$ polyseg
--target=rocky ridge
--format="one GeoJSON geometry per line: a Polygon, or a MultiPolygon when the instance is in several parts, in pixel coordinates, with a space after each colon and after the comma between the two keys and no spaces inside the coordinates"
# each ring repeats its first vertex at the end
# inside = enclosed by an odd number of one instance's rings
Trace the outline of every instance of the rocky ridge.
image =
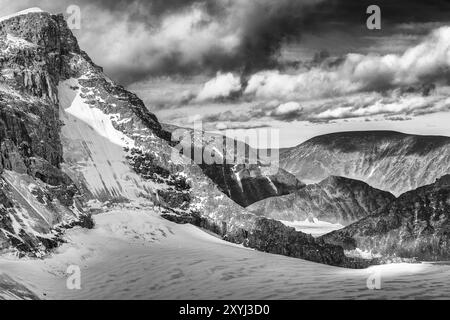
{"type": "Polygon", "coordinates": [[[450,255],[450,174],[440,178],[434,183],[405,193],[382,210],[342,229],[323,236],[322,239],[326,242],[342,246],[347,250],[357,249],[388,257],[413,258],[424,261],[448,260],[450,255]]]}
{"type": "Polygon", "coordinates": [[[59,133],[61,128],[58,112],[57,85],[61,77],[68,76],[71,72],[66,63],[69,58],[69,52],[76,52],[87,57],[79,48],[76,40],[67,28],[62,15],[50,19],[48,14],[40,13],[13,16],[0,22],[0,154],[1,158],[0,177],[2,204],[0,208],[1,215],[0,226],[0,247],[4,250],[17,250],[38,256],[47,249],[54,247],[58,241],[58,231],[61,227],[79,224],[90,226],[89,215],[83,212],[80,194],[74,183],[61,169],[63,158],[63,149],[59,133]],[[47,17],[47,23],[42,23],[42,17],[47,17]]]}

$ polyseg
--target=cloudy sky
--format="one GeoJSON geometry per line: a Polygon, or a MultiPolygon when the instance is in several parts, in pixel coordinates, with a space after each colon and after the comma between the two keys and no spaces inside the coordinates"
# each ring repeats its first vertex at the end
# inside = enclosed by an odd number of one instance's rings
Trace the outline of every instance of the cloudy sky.
{"type": "Polygon", "coordinates": [[[245,130],[271,128],[280,130],[281,146],[292,146],[318,134],[347,130],[396,130],[411,133],[449,135],[450,107],[450,2],[443,0],[370,0],[134,0],[72,0],[10,1],[0,0],[0,14],[4,15],[35,6],[53,13],[65,13],[69,5],[78,5],[81,10],[81,30],[73,30],[82,47],[112,78],[138,94],[161,121],[188,127],[195,121],[202,121],[208,130],[234,130],[245,135],[245,130]],[[367,7],[376,3],[381,9],[381,30],[370,30],[366,27],[367,7]]]}

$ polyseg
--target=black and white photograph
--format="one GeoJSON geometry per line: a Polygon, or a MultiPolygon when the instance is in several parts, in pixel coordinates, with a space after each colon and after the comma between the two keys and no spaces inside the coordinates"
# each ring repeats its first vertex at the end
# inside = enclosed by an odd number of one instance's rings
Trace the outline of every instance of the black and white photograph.
{"type": "Polygon", "coordinates": [[[228,315],[257,318],[271,315],[270,300],[450,300],[450,1],[438,0],[115,0],[0,0],[0,300],[101,300],[190,301],[170,310],[175,315],[226,319],[228,315]],[[206,301],[235,301],[218,308],[210,306],[206,301]]]}

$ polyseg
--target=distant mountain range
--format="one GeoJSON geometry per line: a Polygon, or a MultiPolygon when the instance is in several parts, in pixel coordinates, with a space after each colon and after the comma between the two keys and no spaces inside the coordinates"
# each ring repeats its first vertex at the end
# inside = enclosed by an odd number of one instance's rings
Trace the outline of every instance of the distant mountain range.
{"type": "Polygon", "coordinates": [[[341,132],[315,137],[296,147],[284,149],[280,152],[280,167],[293,174],[300,180],[309,183],[317,183],[331,175],[340,176],[363,181],[375,188],[388,191],[397,196],[407,191],[432,183],[437,179],[450,172],[450,138],[441,136],[426,136],[412,135],[389,131],[372,131],[368,132],[341,132]]]}
{"type": "Polygon", "coordinates": [[[295,192],[288,195],[277,197],[272,197],[253,204],[246,209],[256,214],[275,219],[290,221],[301,221],[308,219],[316,218],[321,221],[346,225],[356,221],[380,210],[393,201],[395,198],[391,193],[372,188],[364,182],[341,177],[331,176],[317,184],[311,184],[295,192]]]}
{"type": "Polygon", "coordinates": [[[446,175],[432,184],[405,193],[382,210],[342,229],[322,236],[325,242],[341,246],[348,250],[358,249],[387,256],[394,256],[408,258],[416,258],[420,260],[448,260],[450,256],[450,175],[446,175]]]}

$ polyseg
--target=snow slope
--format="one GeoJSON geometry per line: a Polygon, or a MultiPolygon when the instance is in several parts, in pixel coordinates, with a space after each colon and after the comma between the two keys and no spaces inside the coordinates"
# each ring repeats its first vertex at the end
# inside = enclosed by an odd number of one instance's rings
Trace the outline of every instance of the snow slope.
{"type": "Polygon", "coordinates": [[[363,270],[342,269],[291,258],[263,253],[225,242],[191,225],[178,225],[160,218],[157,212],[147,209],[122,208],[109,213],[95,216],[96,228],[92,230],[75,229],[68,232],[67,237],[68,243],[59,248],[56,254],[44,260],[16,260],[0,259],[0,269],[16,281],[24,285],[40,298],[47,299],[257,299],[334,299],[357,298],[363,299],[390,298],[448,297],[450,293],[450,267],[446,265],[416,264],[395,264],[373,267],[363,270]],[[66,284],[68,265],[79,265],[81,269],[81,290],[68,290],[66,284]],[[367,289],[366,280],[372,274],[380,274],[382,278],[382,290],[375,291],[367,289]]]}
{"type": "Polygon", "coordinates": [[[143,195],[151,194],[156,186],[150,181],[145,181],[131,169],[123,147],[134,148],[134,141],[113,126],[111,116],[105,114],[99,109],[87,104],[81,96],[80,87],[77,79],[70,79],[60,83],[58,87],[60,106],[60,118],[64,123],[61,134],[63,141],[65,162],[70,165],[65,166],[67,173],[72,177],[81,173],[81,177],[77,176],[74,180],[85,180],[85,185],[96,198],[103,200],[113,197],[137,200],[143,195]]]}

